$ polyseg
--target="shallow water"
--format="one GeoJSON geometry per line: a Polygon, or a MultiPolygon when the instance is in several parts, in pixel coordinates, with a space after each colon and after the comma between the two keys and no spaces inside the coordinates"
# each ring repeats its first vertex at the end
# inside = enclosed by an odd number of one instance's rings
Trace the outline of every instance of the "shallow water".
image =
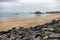
{"type": "Polygon", "coordinates": [[[6,12],[4,13],[0,13],[0,18],[10,18],[14,17],[15,19],[15,17],[19,18],[28,17],[39,17],[48,16],[52,14],[38,14],[26,13],[10,13],[12,12],[8,13],[10,12],[6,12]]]}
{"type": "Polygon", "coordinates": [[[15,20],[20,19],[31,18],[37,18],[35,17],[39,18],[37,17],[43,17],[52,15],[54,14],[37,14],[25,13],[15,13],[9,12],[11,13],[8,12],[4,12],[6,13],[0,13],[0,21],[3,21],[1,22],[6,21],[15,20]]]}

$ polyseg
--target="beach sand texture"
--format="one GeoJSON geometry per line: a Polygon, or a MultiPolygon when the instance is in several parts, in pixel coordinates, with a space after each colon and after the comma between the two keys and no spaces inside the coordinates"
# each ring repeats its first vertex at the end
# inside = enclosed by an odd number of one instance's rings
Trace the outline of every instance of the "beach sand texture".
{"type": "Polygon", "coordinates": [[[0,31],[6,31],[13,28],[14,27],[18,28],[21,27],[33,27],[37,25],[43,24],[49,22],[54,19],[58,20],[59,18],[60,20],[60,14],[56,14],[54,15],[45,17],[37,18],[24,19],[11,21],[7,22],[0,22],[0,31]]]}

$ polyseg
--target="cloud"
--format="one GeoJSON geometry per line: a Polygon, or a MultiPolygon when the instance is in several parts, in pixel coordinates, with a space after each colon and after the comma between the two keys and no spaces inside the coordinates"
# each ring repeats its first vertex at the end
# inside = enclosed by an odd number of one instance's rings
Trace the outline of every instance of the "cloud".
{"type": "Polygon", "coordinates": [[[34,10],[47,11],[56,10],[60,10],[60,0],[0,0],[0,5],[1,11],[7,11],[5,12],[10,11],[11,13],[11,11],[15,12],[16,11],[18,12],[23,11],[21,12],[28,11],[36,11],[34,10]]]}
{"type": "Polygon", "coordinates": [[[53,2],[53,0],[18,0],[19,2],[26,3],[44,3],[45,2],[46,3],[53,2]]]}
{"type": "MultiPolygon", "coordinates": [[[[9,2],[0,2],[0,4],[5,5],[7,6],[12,5],[12,6],[16,4],[17,5],[33,5],[44,4],[44,3],[47,4],[55,4],[53,0],[16,0],[16,1],[10,0],[8,0],[14,2],[9,2]]],[[[3,1],[8,1],[6,0],[3,1]]]]}
{"type": "Polygon", "coordinates": [[[15,1],[17,0],[0,0],[0,2],[10,2],[15,1]]]}

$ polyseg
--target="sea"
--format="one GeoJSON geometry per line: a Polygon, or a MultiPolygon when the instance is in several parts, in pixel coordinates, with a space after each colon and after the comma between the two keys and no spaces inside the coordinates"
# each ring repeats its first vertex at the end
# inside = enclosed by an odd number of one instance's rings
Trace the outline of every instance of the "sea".
{"type": "Polygon", "coordinates": [[[10,21],[15,20],[23,19],[30,18],[36,18],[40,17],[38,18],[43,17],[52,15],[54,14],[48,14],[50,13],[46,14],[47,13],[43,14],[37,14],[26,12],[20,12],[16,13],[12,12],[0,12],[0,22],[10,21]]]}

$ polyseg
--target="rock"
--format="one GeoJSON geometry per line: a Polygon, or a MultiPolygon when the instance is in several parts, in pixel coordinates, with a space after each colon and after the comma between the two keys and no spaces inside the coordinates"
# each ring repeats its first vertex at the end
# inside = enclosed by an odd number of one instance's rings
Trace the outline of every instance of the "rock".
{"type": "Polygon", "coordinates": [[[40,11],[36,11],[34,14],[42,14],[40,11]]]}

